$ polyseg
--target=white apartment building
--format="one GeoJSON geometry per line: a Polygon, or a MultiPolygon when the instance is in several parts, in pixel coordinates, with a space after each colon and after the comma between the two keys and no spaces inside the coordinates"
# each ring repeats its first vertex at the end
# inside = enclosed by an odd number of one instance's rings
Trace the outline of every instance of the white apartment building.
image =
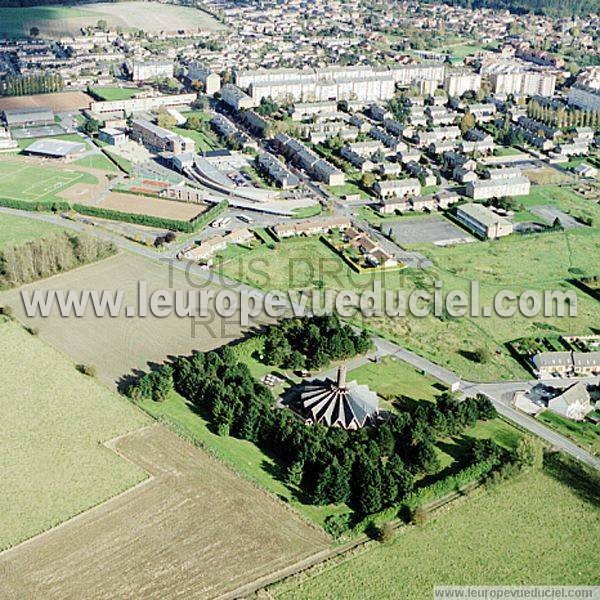
{"type": "Polygon", "coordinates": [[[174,71],[174,67],[172,61],[140,61],[134,60],[132,67],[132,81],[144,81],[159,77],[173,77],[174,71]]]}
{"type": "Polygon", "coordinates": [[[356,66],[352,67],[331,67],[316,69],[264,69],[235,72],[235,82],[239,87],[248,89],[251,96],[257,102],[264,97],[270,97],[278,101],[323,102],[343,100],[359,100],[363,102],[372,102],[380,100],[387,100],[393,97],[395,90],[395,82],[390,70],[356,66]]]}
{"type": "Polygon", "coordinates": [[[199,81],[204,86],[204,92],[208,95],[213,95],[221,90],[221,76],[198,62],[194,62],[189,65],[187,76],[191,81],[199,81]]]}
{"type": "Polygon", "coordinates": [[[484,200],[492,198],[499,198],[505,196],[515,196],[528,195],[530,191],[530,180],[526,177],[521,175],[508,178],[483,179],[466,183],[466,195],[475,200],[484,200]]]}
{"type": "Polygon", "coordinates": [[[236,110],[252,108],[258,104],[253,98],[234,85],[232,84],[225,84],[221,89],[221,94],[222,100],[228,104],[236,110]]]}
{"type": "Polygon", "coordinates": [[[414,178],[409,178],[407,179],[399,179],[378,181],[373,185],[373,190],[381,200],[392,197],[401,198],[407,196],[415,196],[420,194],[421,190],[421,185],[418,179],[414,178]]]}
{"type": "Polygon", "coordinates": [[[444,80],[444,88],[450,96],[459,97],[469,91],[478,91],[481,87],[481,76],[480,74],[465,70],[466,71],[457,71],[448,73],[444,80]]]}
{"type": "Polygon", "coordinates": [[[506,219],[496,214],[488,208],[480,204],[467,203],[456,208],[456,215],[459,220],[470,229],[483,237],[494,239],[509,235],[513,232],[513,224],[506,219]]]}

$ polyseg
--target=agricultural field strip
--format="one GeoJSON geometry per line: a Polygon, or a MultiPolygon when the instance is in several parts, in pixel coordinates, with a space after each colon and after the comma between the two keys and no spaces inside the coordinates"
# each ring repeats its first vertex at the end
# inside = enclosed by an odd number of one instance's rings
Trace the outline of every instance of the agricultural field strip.
{"type": "Polygon", "coordinates": [[[155,477],[47,533],[0,554],[0,570],[7,574],[5,588],[13,592],[62,597],[76,597],[91,586],[102,596],[128,596],[133,589],[149,598],[170,597],[176,590],[191,597],[219,595],[246,583],[282,569],[327,548],[329,540],[321,531],[308,525],[282,503],[275,501],[227,469],[222,464],[156,423],[120,437],[110,443],[120,455],[155,477]],[[155,586],[147,568],[164,556],[159,586],[155,586]],[[131,552],[131,541],[145,539],[145,544],[136,544],[137,552],[131,552]],[[235,546],[227,541],[230,535],[239,541],[235,546]],[[228,523],[227,532],[223,531],[225,517],[228,523]],[[97,540],[91,547],[89,539],[97,540]],[[240,561],[240,548],[244,558],[240,561]]]}

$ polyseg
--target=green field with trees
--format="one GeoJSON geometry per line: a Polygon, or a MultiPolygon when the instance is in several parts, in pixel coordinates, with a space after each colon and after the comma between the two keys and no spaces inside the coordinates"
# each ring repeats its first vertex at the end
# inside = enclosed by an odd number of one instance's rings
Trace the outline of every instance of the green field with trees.
{"type": "MultiPolygon", "coordinates": [[[[491,305],[495,294],[502,289],[519,293],[525,290],[562,290],[575,293],[577,298],[577,317],[539,316],[530,318],[517,314],[509,320],[498,316],[449,318],[444,313],[420,318],[412,316],[360,318],[360,323],[470,380],[491,381],[501,379],[520,379],[530,376],[510,355],[504,344],[519,337],[555,333],[588,334],[600,320],[600,305],[569,282],[575,277],[594,274],[597,270],[596,257],[600,248],[600,232],[595,228],[582,228],[531,235],[514,235],[500,240],[480,242],[445,248],[422,244],[413,247],[433,261],[434,268],[358,274],[353,271],[317,237],[301,237],[258,247],[225,264],[222,269],[225,275],[262,289],[354,290],[358,292],[373,288],[374,282],[381,282],[382,289],[413,291],[419,289],[433,291],[435,281],[442,281],[443,291],[458,290],[469,292],[471,280],[479,282],[480,306],[491,305]]],[[[579,209],[572,204],[572,212],[579,209]]]]}
{"type": "Polygon", "coordinates": [[[347,598],[350,589],[353,597],[388,598],[409,598],[413,600],[431,600],[435,585],[593,585],[598,581],[596,553],[600,497],[598,475],[569,460],[556,456],[547,460],[546,468],[529,471],[512,480],[474,493],[419,526],[409,526],[396,533],[391,542],[384,544],[373,542],[362,550],[328,562],[269,589],[273,597],[287,600],[304,599],[347,598]]]}
{"type": "Polygon", "coordinates": [[[114,244],[86,234],[73,234],[64,232],[60,234],[41,237],[16,244],[5,244],[0,249],[0,289],[16,287],[66,271],[113,255],[116,251],[114,244]]]}

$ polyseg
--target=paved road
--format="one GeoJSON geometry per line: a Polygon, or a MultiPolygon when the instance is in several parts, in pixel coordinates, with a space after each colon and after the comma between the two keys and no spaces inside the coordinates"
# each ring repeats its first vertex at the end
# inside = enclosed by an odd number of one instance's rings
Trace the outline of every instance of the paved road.
{"type": "MultiPolygon", "coordinates": [[[[499,413],[560,449],[593,467],[600,470],[600,460],[534,419],[518,411],[511,404],[513,391],[530,388],[538,381],[527,381],[484,383],[463,381],[454,373],[394,343],[374,335],[375,356],[394,356],[442,382],[449,387],[456,387],[467,395],[483,394],[490,398],[499,413]]],[[[174,269],[188,272],[195,277],[210,283],[238,291],[243,295],[258,295],[264,298],[265,294],[247,285],[229,279],[209,270],[175,260],[167,254],[162,255],[151,249],[104,230],[77,222],[66,220],[57,215],[45,213],[32,213],[0,207],[0,213],[13,214],[51,223],[78,231],[84,231],[113,242],[120,248],[136,253],[156,262],[170,261],[174,269]]],[[[547,382],[554,386],[568,385],[574,379],[552,379],[547,382]]],[[[369,358],[363,357],[365,361],[369,358]]]]}

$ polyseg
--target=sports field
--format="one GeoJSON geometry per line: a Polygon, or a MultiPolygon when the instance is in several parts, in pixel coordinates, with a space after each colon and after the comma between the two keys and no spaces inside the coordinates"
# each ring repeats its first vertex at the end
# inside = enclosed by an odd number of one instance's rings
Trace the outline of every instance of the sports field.
{"type": "Polygon", "coordinates": [[[323,600],[327,598],[359,598],[431,600],[435,585],[592,585],[598,583],[597,545],[599,509],[598,484],[580,479],[577,473],[570,472],[559,478],[537,471],[525,475],[471,498],[467,498],[423,526],[406,528],[388,545],[374,543],[364,550],[301,575],[269,590],[274,598],[323,600]]]}
{"type": "Polygon", "coordinates": [[[206,210],[206,205],[181,202],[159,198],[120,192],[112,192],[105,197],[99,206],[106,209],[137,214],[145,214],[157,217],[189,221],[197,216],[206,210]]]}
{"type": "Polygon", "coordinates": [[[121,2],[117,4],[103,3],[83,4],[79,6],[66,6],[56,5],[21,8],[0,8],[0,33],[17,37],[29,34],[30,27],[39,27],[41,37],[58,37],[71,34],[78,34],[81,27],[95,26],[99,20],[105,20],[110,27],[126,30],[140,29],[150,32],[183,30],[190,31],[212,31],[222,28],[221,24],[205,12],[189,7],[153,2],[121,2]]]}
{"type": "Polygon", "coordinates": [[[0,362],[3,372],[0,399],[0,409],[3,415],[2,451],[0,455],[0,470],[2,474],[3,492],[0,496],[0,550],[51,527],[119,493],[146,478],[141,469],[122,459],[102,444],[117,436],[144,426],[148,421],[144,415],[93,379],[78,373],[74,363],[16,324],[4,321],[0,323],[0,362]]]}
{"type": "Polygon", "coordinates": [[[94,87],[89,90],[102,101],[113,101],[129,99],[144,91],[144,88],[126,88],[115,86],[108,86],[104,87],[94,87]]]}
{"type": "MultiPolygon", "coordinates": [[[[45,107],[49,107],[56,112],[71,112],[89,108],[92,98],[84,92],[78,91],[70,91],[45,94],[37,94],[29,96],[8,97],[0,98],[0,111],[8,109],[21,109],[45,107]]],[[[0,8],[0,18],[4,10],[36,10],[34,9],[8,9],[0,8]]]]}
{"type": "Polygon", "coordinates": [[[19,245],[32,240],[49,235],[60,232],[61,229],[51,224],[3,213],[0,213],[0,250],[5,246],[9,244],[19,245]]]}
{"type": "Polygon", "coordinates": [[[0,160],[0,197],[31,202],[39,202],[57,200],[60,193],[76,184],[98,184],[97,180],[93,175],[72,169],[61,169],[48,166],[41,166],[14,160],[0,160]]]}

